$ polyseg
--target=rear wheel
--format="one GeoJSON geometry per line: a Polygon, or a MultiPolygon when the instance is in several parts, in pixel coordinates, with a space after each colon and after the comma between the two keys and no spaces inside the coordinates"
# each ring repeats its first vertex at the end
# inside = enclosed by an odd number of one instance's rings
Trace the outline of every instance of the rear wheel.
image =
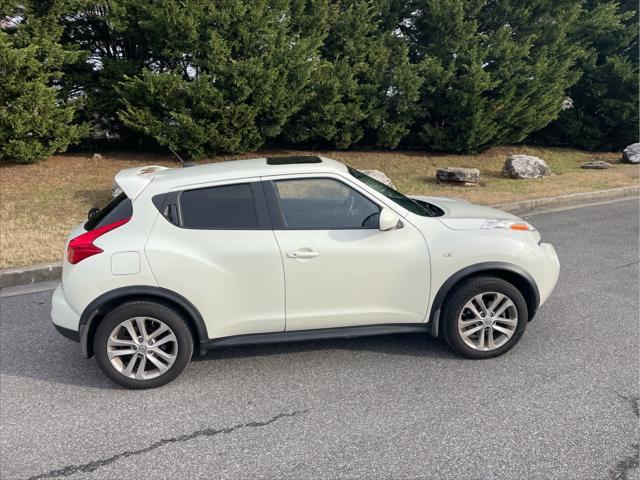
{"type": "Polygon", "coordinates": [[[94,339],[94,352],[98,363],[103,372],[112,380],[122,386],[133,389],[154,388],[168,383],[174,379],[182,372],[189,362],[193,352],[193,338],[185,321],[173,309],[161,304],[144,301],[136,301],[119,306],[107,315],[98,326],[94,339]]]}
{"type": "Polygon", "coordinates": [[[526,302],[518,289],[507,281],[494,277],[475,277],[463,282],[448,299],[443,312],[443,326],[444,336],[448,344],[459,353],[470,358],[488,358],[500,355],[513,348],[523,334],[527,324],[528,314],[526,302]]]}

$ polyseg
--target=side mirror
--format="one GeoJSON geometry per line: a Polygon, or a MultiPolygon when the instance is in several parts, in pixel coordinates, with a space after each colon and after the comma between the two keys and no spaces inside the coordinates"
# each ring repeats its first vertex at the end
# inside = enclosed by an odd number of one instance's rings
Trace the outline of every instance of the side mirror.
{"type": "Polygon", "coordinates": [[[385,207],[381,211],[379,217],[379,228],[381,231],[385,231],[393,229],[398,228],[402,225],[401,222],[400,216],[390,209],[385,207]]]}
{"type": "Polygon", "coordinates": [[[95,207],[92,207],[88,212],[87,217],[89,221],[94,215],[95,215],[99,212],[99,208],[95,207]]]}

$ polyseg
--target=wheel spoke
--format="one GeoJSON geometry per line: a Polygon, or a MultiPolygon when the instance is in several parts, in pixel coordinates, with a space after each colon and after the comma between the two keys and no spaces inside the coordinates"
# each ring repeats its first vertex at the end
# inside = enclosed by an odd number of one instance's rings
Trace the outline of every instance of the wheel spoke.
{"type": "Polygon", "coordinates": [[[154,349],[153,351],[155,355],[157,355],[166,360],[172,363],[176,356],[175,354],[169,354],[160,349],[154,349]]]}
{"type": "Polygon", "coordinates": [[[465,306],[465,308],[471,311],[472,313],[477,319],[481,319],[482,318],[480,313],[472,300],[471,302],[468,302],[465,306]]]}
{"type": "Polygon", "coordinates": [[[167,335],[156,342],[154,343],[153,348],[156,348],[169,342],[176,342],[177,340],[174,334],[172,333],[168,335],[167,335]]]}
{"type": "Polygon", "coordinates": [[[135,320],[139,332],[139,336],[141,336],[143,340],[141,341],[146,342],[147,342],[148,337],[145,322],[145,318],[141,317],[137,317],[135,320]]]}
{"type": "Polygon", "coordinates": [[[462,333],[463,336],[468,338],[471,335],[475,333],[484,328],[484,325],[480,325],[470,329],[463,332],[462,333]]]}
{"type": "Polygon", "coordinates": [[[122,339],[111,337],[110,337],[108,342],[108,346],[133,346],[138,344],[134,340],[122,339]]]}
{"type": "Polygon", "coordinates": [[[162,324],[155,330],[150,334],[148,335],[147,340],[153,340],[157,338],[160,335],[171,330],[167,326],[163,324],[162,324]]]}
{"type": "Polygon", "coordinates": [[[127,376],[131,376],[137,359],[137,356],[133,355],[122,372],[122,373],[127,376]]]}
{"type": "Polygon", "coordinates": [[[502,323],[510,326],[515,327],[517,326],[517,321],[516,319],[500,318],[496,318],[495,321],[496,322],[502,323]]]}
{"type": "Polygon", "coordinates": [[[170,364],[166,364],[161,361],[157,356],[153,355],[149,355],[147,359],[157,366],[160,373],[163,373],[168,370],[170,364]]]}
{"type": "Polygon", "coordinates": [[[488,349],[491,350],[495,348],[494,337],[494,332],[492,328],[487,328],[488,349]]]}
{"type": "Polygon", "coordinates": [[[502,300],[506,298],[505,295],[504,295],[500,293],[496,293],[495,299],[493,300],[488,308],[489,312],[495,312],[497,308],[502,301],[502,300]]]}
{"type": "Polygon", "coordinates": [[[478,339],[478,346],[480,350],[484,350],[485,336],[485,330],[484,326],[483,326],[480,331],[480,333],[478,339]]]}
{"type": "Polygon", "coordinates": [[[493,327],[493,329],[504,334],[509,338],[513,335],[514,331],[494,324],[493,327]]]}
{"type": "Polygon", "coordinates": [[[106,352],[108,353],[109,360],[110,359],[112,359],[118,356],[129,355],[133,355],[137,353],[137,351],[132,349],[117,349],[106,352]]]}
{"type": "Polygon", "coordinates": [[[144,378],[145,368],[147,363],[146,356],[142,356],[141,358],[140,356],[140,362],[136,371],[135,378],[139,380],[145,379],[144,378]]]}
{"type": "Polygon", "coordinates": [[[488,315],[488,311],[483,299],[483,294],[479,294],[481,295],[476,295],[473,300],[477,303],[481,310],[485,315],[488,315]]]}
{"type": "Polygon", "coordinates": [[[470,320],[461,320],[459,321],[459,325],[463,328],[469,327],[469,326],[478,324],[478,319],[472,319],[470,320]]]}
{"type": "Polygon", "coordinates": [[[507,298],[506,300],[494,314],[495,317],[499,317],[506,309],[512,306],[514,306],[513,302],[509,299],[507,298]]]}
{"type": "Polygon", "coordinates": [[[138,343],[139,343],[137,340],[138,336],[133,325],[133,319],[129,319],[121,324],[121,326],[125,328],[133,341],[137,344],[138,343]]]}

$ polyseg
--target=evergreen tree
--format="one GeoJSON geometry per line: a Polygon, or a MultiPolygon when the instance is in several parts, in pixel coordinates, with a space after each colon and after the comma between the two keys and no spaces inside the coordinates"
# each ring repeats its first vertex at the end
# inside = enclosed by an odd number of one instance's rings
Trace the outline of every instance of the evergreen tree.
{"type": "Polygon", "coordinates": [[[638,9],[637,0],[627,0],[621,3],[595,0],[588,0],[576,29],[573,33],[574,41],[589,45],[588,52],[580,63],[579,68],[583,73],[581,79],[568,90],[571,107],[562,111],[558,119],[540,132],[532,136],[532,141],[572,146],[591,150],[620,149],[631,143],[639,142],[639,126],[638,9]]]}
{"type": "Polygon", "coordinates": [[[416,114],[420,81],[415,66],[409,64],[407,48],[403,40],[395,35],[392,29],[385,28],[381,20],[381,12],[386,6],[363,0],[343,0],[333,4],[331,27],[321,50],[321,57],[312,76],[308,89],[311,93],[303,107],[292,119],[285,131],[287,139],[295,143],[326,144],[346,148],[364,139],[379,146],[393,148],[407,134],[416,114]]]}
{"type": "Polygon", "coordinates": [[[533,0],[525,2],[514,2],[510,0],[413,0],[405,5],[405,14],[401,16],[401,28],[409,42],[413,61],[419,64],[423,83],[420,102],[423,116],[414,129],[413,141],[431,149],[455,152],[476,152],[494,145],[521,141],[531,132],[542,128],[558,115],[566,91],[580,76],[575,64],[582,51],[581,46],[570,41],[568,34],[578,18],[580,7],[574,0],[533,0]]]}
{"type": "Polygon", "coordinates": [[[203,2],[196,0],[155,0],[137,8],[139,35],[145,38],[144,68],[140,74],[125,77],[117,89],[124,107],[118,111],[118,117],[126,125],[189,157],[197,158],[221,152],[240,152],[258,148],[269,138],[279,135],[285,122],[306,100],[306,88],[318,48],[325,34],[326,2],[306,0],[252,1],[226,0],[218,2],[203,2]]]}
{"type": "Polygon", "coordinates": [[[69,101],[61,93],[60,82],[62,66],[79,59],[80,52],[66,49],[58,42],[61,32],[58,9],[40,2],[16,2],[4,5],[1,12],[2,24],[0,31],[0,162],[32,163],[58,152],[64,151],[70,143],[77,141],[87,131],[83,125],[74,124],[74,117],[77,101],[69,101]]]}

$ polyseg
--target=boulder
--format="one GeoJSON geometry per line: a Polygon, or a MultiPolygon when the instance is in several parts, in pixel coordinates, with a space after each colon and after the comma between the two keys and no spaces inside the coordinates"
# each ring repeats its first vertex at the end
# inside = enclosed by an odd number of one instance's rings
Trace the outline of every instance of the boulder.
{"type": "Polygon", "coordinates": [[[114,181],[113,183],[112,190],[112,197],[115,197],[119,195],[122,191],[121,187],[114,181]]]}
{"type": "Polygon", "coordinates": [[[386,176],[386,174],[378,170],[361,170],[361,172],[370,177],[390,187],[395,189],[394,185],[390,178],[386,176]]]}
{"type": "Polygon", "coordinates": [[[581,168],[586,169],[607,169],[611,166],[608,162],[600,160],[595,160],[593,161],[592,161],[582,165],[581,168]]]}
{"type": "Polygon", "coordinates": [[[446,168],[437,169],[436,176],[436,180],[439,182],[453,183],[465,186],[475,186],[478,184],[480,177],[480,170],[474,168],[446,167],[446,168]]]}
{"type": "Polygon", "coordinates": [[[640,163],[640,143],[635,143],[628,146],[623,150],[622,161],[623,163],[638,164],[640,163]]]}
{"type": "Polygon", "coordinates": [[[502,171],[502,175],[510,178],[519,179],[541,178],[545,176],[551,175],[551,171],[547,164],[540,158],[534,156],[519,154],[511,155],[507,158],[502,171]]]}
{"type": "Polygon", "coordinates": [[[102,155],[98,153],[94,153],[92,157],[92,160],[96,161],[97,160],[103,160],[103,156],[102,155]]]}

